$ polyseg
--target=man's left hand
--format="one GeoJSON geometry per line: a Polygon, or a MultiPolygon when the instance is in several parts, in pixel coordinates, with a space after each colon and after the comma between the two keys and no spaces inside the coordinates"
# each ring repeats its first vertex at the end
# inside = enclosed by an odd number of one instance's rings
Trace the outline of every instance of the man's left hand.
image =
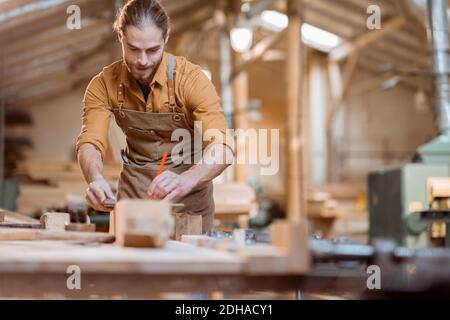
{"type": "Polygon", "coordinates": [[[179,175],[170,171],[164,171],[161,175],[157,176],[152,182],[148,190],[148,195],[164,200],[176,201],[181,198],[190,193],[197,183],[195,179],[187,174],[183,174],[179,175]]]}

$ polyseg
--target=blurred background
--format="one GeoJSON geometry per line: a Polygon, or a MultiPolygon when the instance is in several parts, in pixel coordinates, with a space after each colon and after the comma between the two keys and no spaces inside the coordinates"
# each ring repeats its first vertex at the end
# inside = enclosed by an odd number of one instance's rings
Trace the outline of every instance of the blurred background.
{"type": "MultiPolygon", "coordinates": [[[[301,144],[301,176],[295,184],[300,184],[307,216],[316,235],[327,237],[349,236],[366,243],[369,229],[367,176],[369,172],[410,161],[419,147],[439,134],[433,102],[432,61],[427,39],[426,2],[407,0],[307,0],[300,1],[272,0],[164,0],[163,4],[171,19],[172,29],[167,51],[200,65],[211,79],[221,97],[226,118],[231,128],[280,129],[280,140],[270,147],[279,150],[279,170],[276,175],[262,176],[259,164],[235,165],[215,181],[216,227],[225,230],[234,226],[266,226],[273,218],[286,216],[290,174],[288,142],[293,137],[288,125],[289,117],[296,117],[294,124],[301,144]],[[288,16],[291,11],[300,30],[288,33],[288,16]],[[299,51],[289,49],[298,37],[299,51]]],[[[81,126],[82,100],[87,84],[103,67],[121,59],[121,49],[112,28],[116,12],[124,3],[120,0],[41,0],[0,0],[0,32],[1,130],[0,134],[2,183],[0,207],[36,217],[49,209],[86,210],[99,229],[107,228],[107,216],[91,211],[84,202],[85,183],[77,163],[74,145],[81,126]],[[70,29],[68,18],[77,13],[76,8],[80,9],[81,29],[70,29]]],[[[109,135],[109,150],[106,158],[105,175],[115,187],[120,170],[120,150],[123,146],[123,135],[112,120],[109,135]]],[[[238,152],[249,151],[238,144],[238,152]]]]}

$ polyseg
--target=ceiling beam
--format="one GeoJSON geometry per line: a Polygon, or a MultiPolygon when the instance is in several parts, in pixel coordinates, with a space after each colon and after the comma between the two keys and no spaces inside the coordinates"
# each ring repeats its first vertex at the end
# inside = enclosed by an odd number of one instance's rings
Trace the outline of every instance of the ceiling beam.
{"type": "Polygon", "coordinates": [[[213,10],[209,7],[204,8],[198,11],[188,19],[184,19],[183,22],[177,23],[173,28],[171,35],[173,37],[179,36],[181,34],[190,31],[199,27],[204,23],[213,17],[213,10]]]}
{"type": "Polygon", "coordinates": [[[108,56],[105,52],[105,54],[97,56],[95,60],[91,60],[90,62],[74,72],[67,69],[66,68],[67,74],[61,78],[52,79],[43,83],[36,85],[31,89],[18,91],[10,93],[6,98],[9,105],[19,106],[26,105],[35,104],[39,101],[61,94],[71,88],[83,79],[90,78],[95,75],[97,69],[100,69],[108,60],[108,56]]]}
{"type": "Polygon", "coordinates": [[[265,10],[269,8],[273,3],[277,1],[278,0],[260,0],[260,1],[255,3],[251,5],[250,11],[246,13],[247,18],[251,18],[256,16],[263,12],[265,10]]]}
{"type": "Polygon", "coordinates": [[[340,20],[344,21],[348,24],[359,29],[365,28],[366,24],[366,18],[365,11],[355,10],[355,8],[351,6],[346,5],[340,1],[317,0],[305,2],[306,10],[314,10],[322,13],[323,18],[329,17],[333,17],[340,20]]]}
{"type": "Polygon", "coordinates": [[[246,69],[252,64],[257,61],[263,56],[266,51],[276,45],[280,41],[281,41],[286,34],[285,29],[284,31],[275,33],[265,38],[255,45],[250,51],[245,53],[242,55],[243,61],[236,66],[232,72],[230,77],[230,81],[233,81],[240,73],[246,69]]]}
{"type": "MultiPolygon", "coordinates": [[[[96,48],[96,43],[89,42],[79,43],[79,47],[73,49],[75,51],[59,51],[52,56],[48,56],[41,59],[36,60],[32,63],[26,65],[22,68],[18,67],[14,72],[9,72],[6,77],[5,83],[6,87],[13,87],[28,82],[37,80],[50,75],[62,69],[70,68],[72,61],[77,58],[78,54],[82,54],[93,47],[96,48]]],[[[100,53],[103,51],[97,51],[96,54],[100,53]]]]}
{"type": "Polygon", "coordinates": [[[425,15],[420,8],[419,8],[410,0],[398,0],[394,2],[400,14],[404,16],[407,23],[410,28],[414,31],[414,35],[422,42],[426,41],[427,37],[425,23],[425,15]]]}
{"type": "Polygon", "coordinates": [[[347,41],[331,51],[329,54],[329,59],[335,61],[339,61],[344,59],[354,52],[361,51],[363,50],[371,44],[381,39],[387,35],[395,31],[404,26],[406,22],[404,17],[395,17],[383,24],[383,28],[379,30],[370,30],[363,33],[359,35],[351,42],[347,41]]]}
{"type": "Polygon", "coordinates": [[[33,40],[35,37],[39,37],[49,29],[61,27],[68,31],[82,31],[85,26],[85,22],[89,20],[89,17],[98,17],[98,13],[109,8],[104,1],[94,1],[80,0],[70,4],[76,4],[81,7],[82,19],[82,30],[67,30],[66,23],[67,15],[65,6],[56,7],[46,11],[31,15],[26,19],[17,19],[18,21],[12,26],[0,26],[0,42],[7,43],[8,46],[14,43],[23,43],[27,38],[27,41],[33,40]]]}
{"type": "Polygon", "coordinates": [[[323,13],[314,10],[306,9],[303,15],[304,17],[304,21],[310,24],[318,27],[327,31],[332,32],[341,37],[345,39],[353,38],[359,31],[354,30],[356,29],[344,21],[335,18],[328,15],[325,20],[323,13]]]}

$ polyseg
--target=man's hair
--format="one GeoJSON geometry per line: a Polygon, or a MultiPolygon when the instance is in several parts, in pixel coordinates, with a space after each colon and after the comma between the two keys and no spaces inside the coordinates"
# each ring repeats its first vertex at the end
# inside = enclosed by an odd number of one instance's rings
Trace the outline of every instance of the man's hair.
{"type": "Polygon", "coordinates": [[[123,36],[127,26],[141,27],[147,24],[151,24],[162,30],[163,37],[165,40],[170,28],[170,20],[165,10],[158,0],[129,0],[118,12],[114,25],[114,31],[118,34],[119,38],[123,36]]]}

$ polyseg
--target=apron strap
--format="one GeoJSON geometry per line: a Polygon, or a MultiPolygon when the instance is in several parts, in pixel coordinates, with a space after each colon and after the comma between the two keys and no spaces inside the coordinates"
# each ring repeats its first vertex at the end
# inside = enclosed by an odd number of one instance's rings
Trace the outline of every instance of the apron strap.
{"type": "Polygon", "coordinates": [[[171,54],[169,54],[168,57],[168,90],[169,104],[169,108],[173,111],[171,112],[175,112],[176,103],[175,99],[174,80],[174,56],[171,54]]]}

